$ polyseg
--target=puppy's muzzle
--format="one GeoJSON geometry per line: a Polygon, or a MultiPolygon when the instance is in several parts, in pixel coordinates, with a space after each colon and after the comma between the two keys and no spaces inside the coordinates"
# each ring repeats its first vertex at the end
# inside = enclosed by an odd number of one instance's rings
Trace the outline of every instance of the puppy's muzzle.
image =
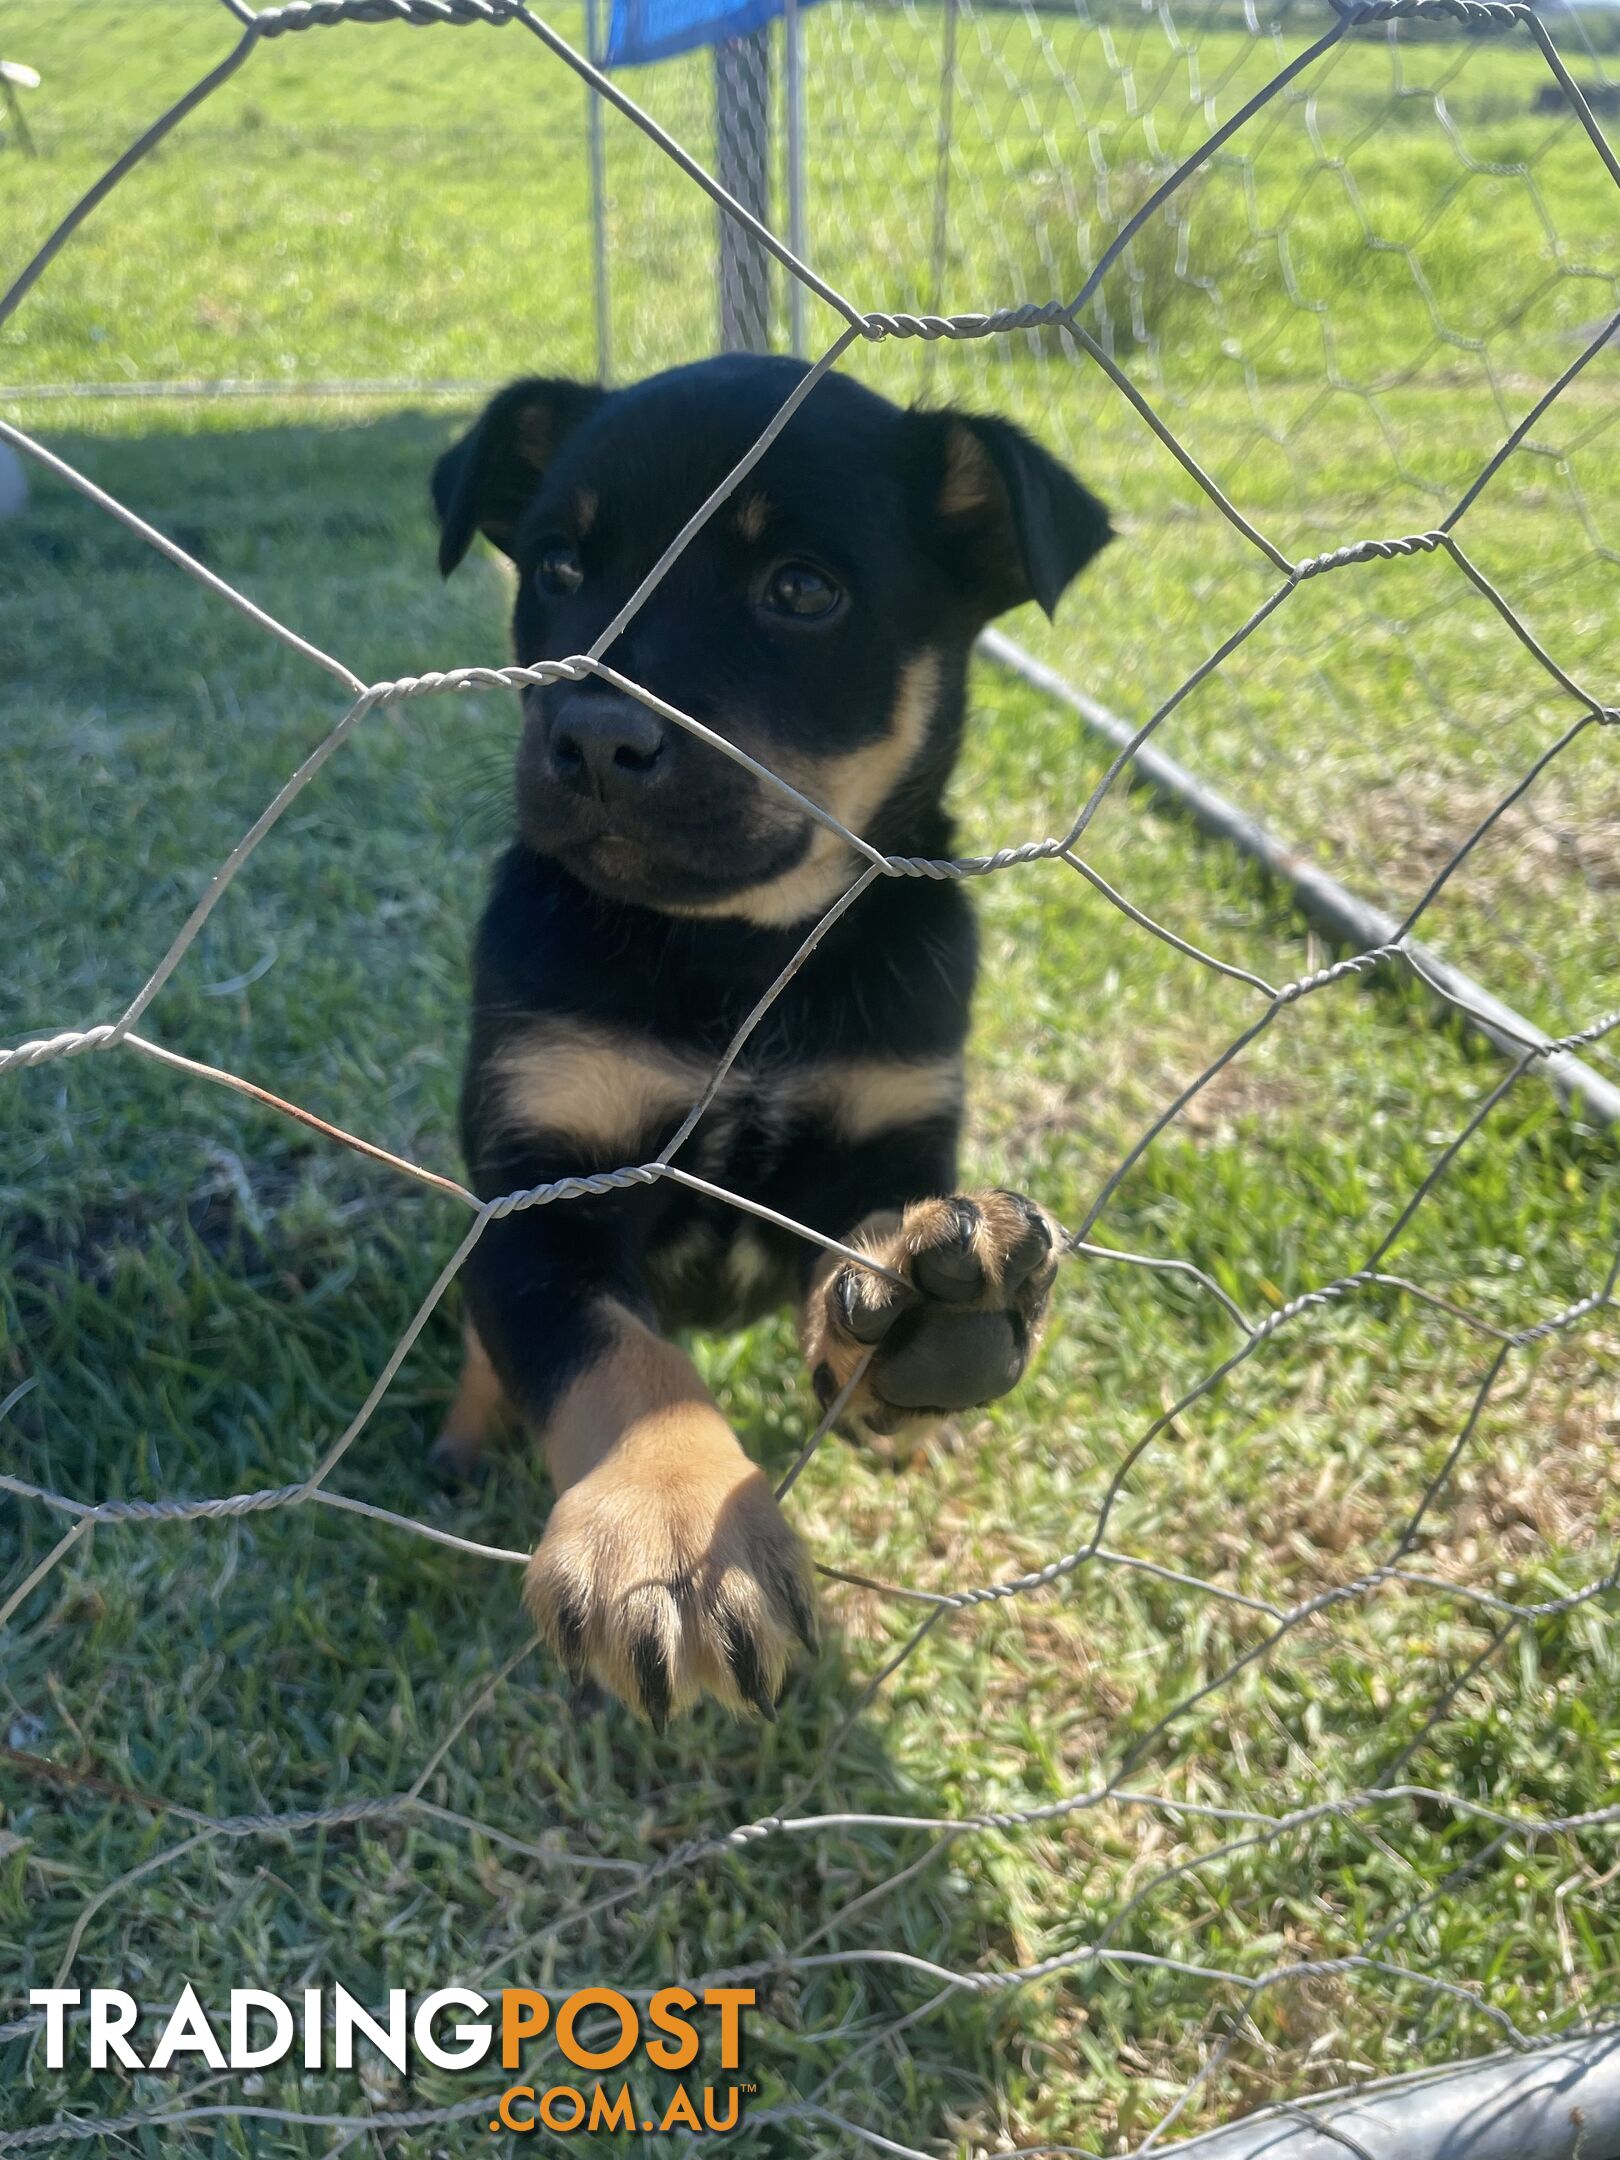
{"type": "Polygon", "coordinates": [[[668,763],[665,725],[639,701],[616,694],[594,694],[559,701],[548,722],[547,755],[552,775],[567,790],[605,805],[639,803],[665,774],[668,763]]]}

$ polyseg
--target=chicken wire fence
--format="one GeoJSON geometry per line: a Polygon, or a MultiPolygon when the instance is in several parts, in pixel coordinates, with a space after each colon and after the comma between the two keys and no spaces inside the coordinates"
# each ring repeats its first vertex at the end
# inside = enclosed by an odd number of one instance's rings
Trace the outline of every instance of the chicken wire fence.
{"type": "MultiPolygon", "coordinates": [[[[10,1086],[58,1060],[116,1051],[234,1091],[465,1207],[468,1221],[362,1403],[308,1474],[261,1490],[96,1502],[5,1472],[0,1487],[62,1531],[0,1599],[4,1627],[100,1525],[121,1534],[306,1507],[350,1512],[496,1565],[527,1560],[331,1486],[489,1221],[665,1178],[760,1214],[676,1160],[756,1028],[831,925],[882,876],[985,879],[1061,864],[1120,915],[1120,938],[1152,937],[1253,999],[1249,1022],[1153,1112],[1069,1226],[1060,1302],[1112,1268],[1160,1271],[1219,1307],[1231,1349],[1139,1420],[1070,1545],[1037,1567],[941,1591],[823,1571],[919,1618],[854,1691],[816,1774],[783,1790],[771,1811],[626,1862],[564,1849],[434,1799],[437,1772],[517,1668],[496,1672],[402,1788],[321,1807],[221,1817],[162,1803],[176,1837],[87,1892],[53,1981],[75,1982],[95,1918],[203,1848],[421,1820],[585,1874],[613,1872],[592,1912],[622,1912],[767,1844],[872,1828],[920,1836],[923,1855],[863,1892],[869,1936],[858,1948],[790,1944],[746,1967],[681,1978],[776,1985],[854,1966],[886,1966],[916,1986],[909,2008],[848,2033],[824,2078],[748,2117],[798,2148],[924,2153],[959,2135],[945,2120],[857,2121],[841,2104],[863,2059],[900,2046],[951,2001],[1156,1972],[1207,1995],[1208,2016],[1114,2152],[1143,2153],[1260,2102],[1285,2109],[1358,2067],[1331,2053],[1281,2066],[1263,2028],[1268,2005],[1338,1988],[1372,2000],[1412,2064],[1537,2040],[1493,1999],[1495,1974],[1446,1966],[1445,1933],[1403,1942],[1483,1879],[1550,1849],[1568,1856],[1568,1884],[1601,1886],[1620,1804],[1570,1813],[1481,1796],[1442,1739],[1468,1689],[1552,1622],[1597,1609],[1620,1583],[1617,1565],[1545,1599],[1508,1595],[1484,1552],[1471,1573],[1423,1565],[1423,1531],[1479,1442],[1492,1400],[1542,1346],[1577,1335],[1608,1357],[1620,1254],[1561,1309],[1503,1317],[1493,1300],[1400,1273],[1395,1249],[1507,1097],[1574,1053],[1602,1064],[1620,1013],[1603,993],[1617,803],[1603,602],[1613,592],[1600,459],[1614,404],[1594,392],[1620,329],[1614,264],[1597,231],[1565,247],[1555,197],[1575,154],[1620,186],[1590,92],[1607,79],[1597,50],[1574,72],[1535,10],[1514,0],[1399,0],[1215,20],[1237,40],[1212,79],[1171,13],[826,8],[804,18],[804,259],[724,190],[698,155],[697,63],[652,82],[645,106],[514,0],[297,0],[258,11],[228,0],[241,42],[105,171],[0,301],[9,318],[85,217],[188,116],[273,39],[383,23],[525,33],[624,120],[607,154],[606,261],[634,252],[637,210],[666,171],[688,216],[730,219],[757,252],[842,325],[754,447],[689,519],[593,650],[528,668],[457,667],[374,682],[305,639],[19,427],[0,421],[0,437],[341,687],[343,712],[226,858],[136,996],[116,1015],[0,1051],[10,1086]],[[594,675],[637,697],[842,835],[854,881],[766,993],[658,1157],[480,1203],[460,1182],[153,1038],[148,1016],[235,878],[348,737],[409,701],[594,675]],[[949,862],[887,859],[721,737],[614,669],[610,650],[632,615],[833,365],[866,366],[897,349],[926,392],[956,363],[981,400],[1031,421],[1090,477],[1121,417],[1182,494],[1142,548],[1149,574],[1188,591],[1180,634],[1204,640],[1191,673],[1173,668],[1177,641],[1104,659],[1102,690],[1147,714],[1057,830],[949,862]],[[1268,1032],[1382,979],[1408,980],[1512,1051],[1356,1268],[1278,1298],[1261,1318],[1184,1254],[1126,1251],[1098,1234],[1127,1176],[1268,1032]],[[1441,1458],[1386,1527],[1376,1563],[1282,1603],[1113,1543],[1120,1502],[1204,1401],[1280,1336],[1356,1304],[1428,1310],[1478,1339],[1478,1374],[1453,1405],[1441,1458]],[[1163,1581],[1248,1627],[1234,1656],[1052,1802],[924,1814],[838,1812],[839,1755],[858,1721],[925,1640],[957,1619],[1114,1573],[1163,1581]],[[1372,881],[1395,920],[1389,937],[1276,981],[1158,921],[1088,861],[1087,837],[1172,717],[1200,692],[1232,700],[1198,746],[1306,823],[1314,847],[1372,881]],[[1267,1810],[1143,1782],[1178,1729],[1261,1665],[1331,1641],[1334,1621],[1389,1596],[1471,1613],[1483,1640],[1418,1704],[1390,1677],[1401,1733],[1377,1777],[1267,1810]],[[927,1859],[974,1838],[1040,1839],[1086,1818],[1158,1820],[1185,1841],[1172,1859],[1141,1847],[1105,1927],[1049,1953],[952,1966],[883,1939],[883,1898],[927,1859]],[[1316,1896],[1319,1832],[1383,1846],[1434,1819],[1478,1832],[1446,1878],[1371,1918],[1347,1898],[1315,1955],[1287,1925],[1232,1962],[1140,1947],[1140,1923],[1168,1887],[1210,1883],[1251,1855],[1277,1856],[1277,1901],[1316,1896]],[[1357,192],[1355,149],[1412,112],[1439,131],[1448,176],[1408,239],[1390,239],[1357,192]],[[1508,223],[1497,203],[1441,279],[1424,266],[1447,204],[1482,175],[1507,183],[1545,237],[1508,304],[1477,272],[1508,223]],[[1349,400],[1368,433],[1349,439],[1372,505],[1430,502],[1425,518],[1330,527],[1311,446],[1326,398],[1349,400]],[[1437,643],[1471,609],[1464,666],[1415,672],[1400,710],[1349,706],[1339,654],[1437,643]],[[1539,1016],[1521,1031],[1459,993],[1415,936],[1462,889],[1447,937],[1539,1016]],[[1308,744],[1291,760],[1275,716],[1299,698],[1353,734],[1366,757],[1330,771],[1308,744]],[[1377,279],[1389,268],[1420,294],[1427,347],[1379,356],[1377,279]],[[1469,83],[1484,61],[1477,127],[1534,124],[1530,155],[1490,159],[1470,147],[1469,83]],[[1245,468],[1272,457],[1296,485],[1293,512],[1245,515],[1245,468]],[[1321,183],[1354,215],[1354,249],[1335,255],[1306,212],[1321,183]],[[1320,379],[1304,394],[1267,356],[1307,330],[1320,379]],[[1481,720],[1469,672],[1523,671],[1481,720]],[[1267,146],[1292,131],[1308,162],[1268,178],[1267,146]],[[1268,311],[1234,330],[1232,290],[1262,286],[1268,311]],[[1535,876],[1525,888],[1489,846],[1506,833],[1535,876]],[[1414,603],[1388,581],[1418,565],[1434,576],[1414,603]],[[1524,64],[1510,88],[1487,71],[1505,46],[1524,64]],[[1453,1778],[1421,1783],[1408,1773],[1427,1750],[1453,1778]],[[1350,263],[1356,301],[1320,297],[1350,263]],[[989,305],[950,313],[963,287],[989,305]]],[[[100,2118],[75,2108],[0,2131],[4,2151],[229,2119],[395,2134],[487,2118],[492,2092],[435,2107],[304,2110],[294,2095],[198,2093],[100,2118]]],[[[607,295],[618,373],[704,349],[709,294],[639,308],[607,295]]],[[[1615,2015],[1612,1954],[1586,1933],[1565,1954],[1578,1979],[1555,2022],[1573,2031],[1615,2015]]],[[[781,1481],[786,1494],[835,1421],[835,1404],[781,1481]]],[[[18,2000],[0,2042],[27,2042],[41,2022],[18,2000]]],[[[153,1802],[103,1785],[109,1807],[153,1802]]],[[[1076,667],[1057,630],[1044,655],[1076,667]]]]}

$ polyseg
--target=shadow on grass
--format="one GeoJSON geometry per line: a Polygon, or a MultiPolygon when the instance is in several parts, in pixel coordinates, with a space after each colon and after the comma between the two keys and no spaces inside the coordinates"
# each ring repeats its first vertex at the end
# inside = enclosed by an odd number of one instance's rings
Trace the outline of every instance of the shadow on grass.
{"type": "MultiPolygon", "coordinates": [[[[850,1717],[883,1650],[846,1658],[835,1629],[815,1668],[796,1672],[775,1728],[735,1725],[711,1704],[658,1740],[613,1703],[579,1709],[545,1653],[526,1649],[517,1572],[362,1519],[308,1506],[220,1521],[142,1522],[99,1528],[34,1589],[12,1621],[7,1690],[13,1748],[57,1767],[50,1777],[14,1760],[9,1823],[40,1871],[19,1918],[19,1997],[51,1981],[88,1899],[195,1833],[198,1818],[294,1814],[414,1791],[441,1814],[211,1839],[128,1884],[92,1918],[70,1981],[132,1985],[143,2004],[169,2003],[189,1979],[207,2004],[235,1985],[345,1984],[365,2003],[446,1984],[655,1987],[806,1951],[900,1949],[962,1969],[1011,1952],[993,1896],[942,1857],[861,1911],[848,1909],[932,1849],[928,1833],[853,1829],[771,1837],[660,1870],[682,1847],[783,1812],[950,1813],[937,1782],[890,1757],[881,1709],[850,1717]]],[[[92,1224],[87,1242],[42,1246],[36,1224],[7,1253],[8,1370],[37,1380],[7,1421],[7,1461],[16,1474],[74,1498],[188,1499],[296,1481],[377,1366],[417,1284],[404,1272],[424,1211],[409,1203],[330,1240],[243,1235],[216,1202],[199,1228],[92,1224]]],[[[830,2077],[832,2103],[895,2131],[899,2102],[920,2121],[977,2110],[994,2080],[997,2019],[986,2004],[958,1995],[864,2063],[859,2041],[934,1993],[921,1975],[837,1965],[763,1972],[747,2070],[769,2100],[803,2098],[830,2077]]],[[[532,1543],[548,1504],[543,1478],[514,1446],[477,1496],[442,1498],[420,1461],[453,1377],[454,1330],[437,1322],[331,1484],[432,1527],[507,1550],[532,1543]]],[[[117,2115],[134,2102],[84,2074],[17,2086],[25,2126],[70,2104],[117,2115]]],[[[63,1524],[42,1506],[8,1503],[3,1582],[15,1586],[44,1556],[63,1524]]],[[[452,2104],[479,2084],[434,2077],[365,2097],[386,2107],[452,2104]]],[[[357,2105],[341,2079],[277,2083],[277,2105],[329,2110],[357,2105]]],[[[781,1420],[761,1454],[778,1474],[793,1452],[781,1420]]]]}

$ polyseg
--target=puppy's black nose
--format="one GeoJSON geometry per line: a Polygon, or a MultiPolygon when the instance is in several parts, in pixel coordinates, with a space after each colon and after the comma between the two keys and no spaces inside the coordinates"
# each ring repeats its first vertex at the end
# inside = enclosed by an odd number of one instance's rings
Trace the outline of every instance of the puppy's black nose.
{"type": "Polygon", "coordinates": [[[632,698],[598,697],[571,701],[556,717],[550,736],[550,759],[556,775],[574,791],[606,800],[623,797],[646,786],[658,772],[665,754],[665,728],[652,712],[632,698]]]}

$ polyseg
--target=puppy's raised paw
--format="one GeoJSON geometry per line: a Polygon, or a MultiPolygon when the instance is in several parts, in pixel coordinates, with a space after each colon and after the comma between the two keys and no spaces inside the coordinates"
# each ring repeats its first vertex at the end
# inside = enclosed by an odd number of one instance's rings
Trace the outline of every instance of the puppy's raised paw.
{"type": "Polygon", "coordinates": [[[806,1314],[805,1343],[817,1392],[825,1406],[836,1398],[869,1351],[872,1359],[845,1413],[851,1421],[883,1434],[910,1420],[981,1406],[1008,1392],[1021,1378],[1044,1319],[1062,1238],[1042,1207],[1020,1194],[995,1190],[916,1202],[903,1211],[870,1218],[850,1241],[903,1279],[898,1283],[846,1262],[819,1271],[806,1314]]]}
{"type": "Polygon", "coordinates": [[[609,1460],[560,1495],[528,1568],[525,1596],[537,1624],[575,1678],[594,1678],[660,1730],[707,1691],[730,1706],[773,1719],[795,1639],[813,1651],[817,1634],[806,1554],[776,1506],[768,1483],[726,1430],[721,1441],[662,1468],[609,1460]]]}

